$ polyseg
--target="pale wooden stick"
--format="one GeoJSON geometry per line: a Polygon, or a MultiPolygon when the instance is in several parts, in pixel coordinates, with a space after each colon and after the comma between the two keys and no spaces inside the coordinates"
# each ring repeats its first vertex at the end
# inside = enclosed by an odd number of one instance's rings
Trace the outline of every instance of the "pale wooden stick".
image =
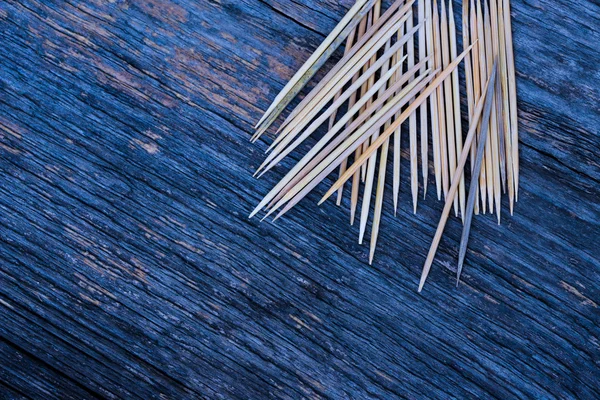
{"type": "Polygon", "coordinates": [[[318,113],[351,78],[354,74],[360,70],[377,52],[413,13],[409,12],[403,16],[400,20],[393,24],[390,29],[373,37],[374,43],[369,42],[365,49],[361,49],[356,55],[348,64],[341,67],[339,72],[328,82],[324,86],[321,92],[315,95],[314,97],[304,109],[298,113],[293,122],[290,122],[274,141],[270,146],[268,151],[279,145],[280,142],[293,139],[318,113]]]}
{"type": "Polygon", "coordinates": [[[352,109],[347,112],[334,126],[331,131],[327,132],[317,143],[286,175],[275,188],[271,190],[255,210],[255,212],[266,204],[266,202],[270,202],[267,208],[271,208],[273,204],[281,199],[286,192],[290,189],[306,175],[304,172],[312,168],[329,154],[340,143],[349,135],[361,126],[374,112],[378,112],[385,100],[394,93],[395,89],[401,86],[405,81],[404,79],[396,83],[384,93],[384,95],[371,105],[367,112],[359,116],[348,125],[346,125],[343,131],[338,134],[338,132],[344,124],[348,124],[349,120],[376,91],[383,84],[392,76],[394,72],[400,65],[398,62],[385,76],[381,78],[371,90],[362,96],[352,109]]]}
{"type": "MultiPolygon", "coordinates": [[[[415,111],[409,118],[409,138],[410,162],[411,184],[411,190],[413,205],[413,212],[416,214],[418,197],[418,155],[417,132],[417,116],[415,111]]],[[[407,43],[408,64],[408,68],[412,68],[415,63],[415,57],[414,40],[412,36],[407,43]]],[[[408,18],[406,25],[406,29],[410,31],[413,27],[413,22],[412,18],[408,18]]]]}
{"type": "MultiPolygon", "coordinates": [[[[334,183],[330,189],[322,199],[319,204],[326,200],[341,184],[346,181],[377,148],[381,146],[384,140],[391,135],[394,131],[421,103],[427,99],[451,73],[457,66],[464,57],[471,49],[475,43],[462,53],[443,71],[433,80],[407,108],[402,113],[387,130],[384,131],[376,141],[374,141],[366,152],[348,168],[344,175],[334,183]]],[[[357,144],[349,144],[356,140],[360,145],[364,139],[360,141],[360,135],[354,135],[346,141],[352,151],[357,144]]]]}
{"type": "MultiPolygon", "coordinates": [[[[479,63],[480,83],[487,81],[487,74],[486,70],[487,68],[485,42],[485,35],[483,25],[483,15],[481,5],[481,0],[477,0],[477,6],[476,15],[479,43],[479,63]]],[[[482,164],[482,169],[480,173],[480,190],[482,210],[483,214],[486,214],[487,202],[486,203],[487,195],[487,173],[488,166],[487,147],[482,164]]],[[[490,165],[490,175],[491,173],[491,163],[490,165]]],[[[493,210],[489,211],[493,213],[493,210]]]]}
{"type": "MultiPolygon", "coordinates": [[[[473,90],[474,92],[473,83],[472,65],[471,58],[472,54],[470,54],[465,57],[465,74],[466,88],[468,111],[468,119],[470,125],[474,106],[473,90]]],[[[463,48],[469,45],[470,41],[469,20],[469,15],[468,0],[463,0],[462,7],[462,26],[463,44],[463,48]]],[[[471,163],[473,164],[475,160],[476,146],[472,146],[471,153],[471,163]]]]}
{"type": "MultiPolygon", "coordinates": [[[[402,128],[403,127],[399,126],[394,134],[393,143],[394,147],[393,156],[393,192],[394,212],[396,216],[398,203],[401,177],[401,144],[402,128]]],[[[398,39],[399,38],[404,35],[404,27],[403,26],[397,34],[398,39]]],[[[403,57],[403,47],[398,50],[397,57],[403,57]]],[[[402,76],[402,69],[397,70],[397,80],[401,74],[402,76]]]]}
{"type": "MultiPolygon", "coordinates": [[[[452,74],[452,96],[454,115],[454,131],[455,135],[456,155],[461,154],[463,146],[461,116],[461,110],[459,86],[459,79],[458,70],[455,70],[452,74]]],[[[452,60],[457,57],[457,47],[455,21],[452,3],[452,0],[449,0],[449,7],[448,11],[449,17],[449,26],[450,54],[452,60]]],[[[465,204],[465,186],[464,175],[462,175],[459,185],[459,192],[458,197],[460,206],[461,218],[464,224],[465,204]]]]}
{"type": "Polygon", "coordinates": [[[281,113],[289,103],[302,89],[306,84],[329,58],[352,31],[372,6],[375,0],[358,0],[350,10],[331,33],[310,57],[276,97],[271,105],[256,125],[257,132],[252,139],[255,140],[262,135],[281,113]]]}
{"type": "MultiPolygon", "coordinates": [[[[440,85],[437,89],[437,103],[439,131],[439,149],[441,162],[442,184],[444,198],[447,196],[449,185],[448,160],[446,130],[445,110],[444,99],[444,85],[440,85]]],[[[443,68],[442,57],[441,33],[437,2],[437,0],[433,0],[433,18],[434,40],[434,55],[436,62],[436,68],[443,68]]]]}
{"type": "MultiPolygon", "coordinates": [[[[373,9],[373,22],[376,23],[379,18],[380,14],[381,6],[381,0],[378,0],[375,4],[374,8],[373,9]]],[[[366,170],[366,165],[362,172],[363,176],[363,183],[365,179],[366,170]]],[[[377,55],[374,55],[370,62],[371,64],[375,62],[377,58],[377,55]]],[[[370,80],[368,88],[372,85],[373,81],[374,80],[370,80]]],[[[412,20],[412,12],[411,10],[409,19],[407,20],[412,20]]]]}
{"type": "MultiPolygon", "coordinates": [[[[361,171],[362,182],[364,183],[366,174],[366,165],[364,165],[361,171]]],[[[369,81],[364,84],[362,89],[360,90],[363,91],[363,92],[369,90],[369,85],[371,82],[369,81]]],[[[373,21],[372,22],[373,16],[373,11],[370,15],[368,25],[371,25],[373,21]]],[[[367,66],[371,64],[371,62],[375,60],[376,56],[376,53],[371,60],[367,63],[367,66]]],[[[361,110],[359,114],[363,112],[366,107],[365,105],[361,110]]],[[[367,106],[370,105],[371,99],[367,104],[367,106]]]]}
{"type": "MultiPolygon", "coordinates": [[[[501,218],[501,202],[502,188],[504,180],[504,159],[503,142],[504,134],[502,128],[502,114],[500,113],[501,101],[501,90],[495,90],[494,108],[492,111],[492,127],[494,128],[490,133],[492,134],[491,138],[494,164],[494,198],[498,224],[500,224],[501,218]]],[[[489,13],[489,17],[491,28],[491,45],[493,52],[493,59],[499,59],[499,47],[497,9],[496,0],[490,0],[489,13]]],[[[501,84],[498,80],[497,85],[501,84]]]]}
{"type": "MultiPolygon", "coordinates": [[[[269,170],[314,132],[331,114],[341,106],[349,96],[353,93],[368,79],[373,76],[383,66],[388,63],[391,56],[395,54],[395,50],[404,44],[398,41],[391,50],[386,51],[380,59],[370,68],[363,74],[359,78],[349,89],[343,92],[341,97],[336,101],[304,130],[303,132],[293,143],[289,144],[292,139],[291,137],[287,140],[281,142],[269,155],[256,172],[262,171],[258,176],[260,177],[269,170]]],[[[377,92],[369,91],[373,95],[377,92]]],[[[371,99],[364,99],[368,102],[371,99]]]]}
{"type": "MultiPolygon", "coordinates": [[[[364,18],[359,25],[357,39],[358,40],[363,36],[366,30],[366,18],[364,18]]],[[[352,108],[356,101],[356,98],[358,91],[353,91],[348,103],[348,110],[352,108]]],[[[343,193],[343,185],[338,191],[337,199],[336,203],[339,207],[341,204],[343,193]]],[[[345,170],[347,163],[347,159],[342,162],[340,166],[339,176],[341,176],[345,170]]],[[[331,130],[334,121],[330,121],[329,131],[331,130]]],[[[357,78],[361,74],[357,73],[354,78],[357,78]]]]}
{"type": "MultiPolygon", "coordinates": [[[[307,174],[311,170],[328,155],[349,135],[359,129],[366,129],[372,121],[370,120],[365,124],[366,119],[377,109],[377,113],[385,100],[389,98],[405,83],[409,76],[418,69],[414,67],[414,71],[409,71],[398,81],[393,85],[379,98],[372,104],[370,109],[351,123],[345,130],[336,136],[337,130],[346,123],[345,117],[351,116],[355,111],[351,110],[339,121],[334,125],[333,129],[324,136],[282,179],[263,199],[250,215],[252,217],[269,202],[277,202],[307,174]],[[329,144],[321,151],[321,150],[328,142],[329,144]]],[[[384,82],[391,77],[395,69],[399,66],[402,61],[400,61],[379,81],[384,82]]],[[[367,98],[371,97],[372,93],[366,93],[353,108],[357,109],[360,108],[367,98]]],[[[405,93],[409,88],[405,88],[398,96],[405,93]]],[[[266,207],[272,208],[272,203],[266,207]]],[[[391,107],[391,103],[385,107],[391,107]]]]}
{"type": "MultiPolygon", "coordinates": [[[[491,192],[493,197],[490,198],[490,211],[492,208],[492,203],[495,209],[499,224],[501,211],[499,208],[501,195],[500,172],[499,147],[498,142],[498,128],[497,117],[496,98],[492,99],[493,106],[492,106],[489,135],[490,139],[486,145],[486,150],[490,148],[492,171],[491,179],[492,183],[492,191],[490,192],[488,187],[488,196],[491,192]]],[[[484,18],[485,32],[487,71],[491,71],[494,55],[494,48],[492,36],[492,32],[489,9],[486,1],[484,5],[485,14],[484,18]]],[[[489,185],[489,177],[488,182],[489,185]]]]}
{"type": "Polygon", "coordinates": [[[509,206],[510,214],[513,214],[515,194],[514,191],[513,168],[512,156],[511,135],[512,129],[510,119],[509,93],[506,50],[506,45],[503,0],[498,0],[499,50],[499,66],[500,80],[502,87],[502,103],[504,123],[504,139],[506,163],[507,183],[507,188],[509,200],[509,206]]]}
{"type": "MultiPolygon", "coordinates": [[[[466,253],[468,240],[470,231],[473,213],[473,209],[475,201],[475,195],[478,190],[478,178],[477,174],[480,172],[480,168],[484,152],[485,144],[487,140],[487,129],[488,124],[485,123],[481,136],[477,151],[475,165],[475,172],[471,179],[471,183],[469,191],[469,196],[467,210],[467,215],[462,234],[460,243],[456,285],[458,286],[466,253]]],[[[496,80],[497,70],[497,58],[493,68],[492,77],[496,80]]],[[[488,117],[491,110],[487,109],[484,118],[484,123],[488,117]]],[[[496,86],[495,90],[497,94],[498,86],[496,83],[496,86]]]]}
{"type": "MultiPolygon", "coordinates": [[[[474,46],[471,54],[472,65],[471,74],[473,81],[473,104],[479,100],[481,89],[479,66],[479,46],[474,46]]],[[[470,25],[471,43],[475,42],[478,38],[478,31],[475,6],[474,0],[470,0],[470,25]]],[[[471,150],[471,160],[475,159],[477,142],[477,134],[473,141],[473,144],[471,150]]],[[[479,215],[479,193],[475,193],[475,202],[474,211],[475,215],[479,215]]],[[[470,112],[470,124],[472,119],[472,115],[470,112]]],[[[474,164],[473,160],[471,166],[473,169],[474,164]]],[[[481,175],[479,171],[477,175],[481,175]]]]}
{"type": "Polygon", "coordinates": [[[283,99],[292,89],[297,82],[299,82],[315,63],[319,58],[333,43],[338,36],[356,15],[367,2],[366,0],[358,0],[354,5],[347,13],[344,17],[309,58],[289,81],[276,97],[261,119],[258,122],[255,127],[256,128],[261,125],[269,115],[283,99]]]}
{"type": "MultiPolygon", "coordinates": [[[[356,32],[356,28],[354,28],[347,39],[344,51],[344,56],[348,55],[352,47],[355,40],[356,32]]],[[[335,121],[337,114],[337,108],[330,117],[328,126],[330,130],[335,121]]],[[[336,94],[334,98],[334,102],[338,100],[343,93],[343,89],[340,89],[336,94]]],[[[352,79],[353,84],[358,78],[359,74],[357,72],[352,79]]]]}
{"type": "MultiPolygon", "coordinates": [[[[361,215],[359,233],[359,238],[358,243],[362,244],[368,218],[368,214],[370,210],[370,204],[375,171],[376,163],[376,153],[368,160],[368,167],[367,176],[364,189],[363,196],[363,201],[361,211],[361,215]]],[[[372,137],[373,140],[378,137],[379,131],[375,131],[372,137]]],[[[381,96],[385,90],[385,86],[380,89],[379,97],[381,96]]],[[[382,69],[382,73],[386,73],[388,68],[384,65],[382,69]]]]}
{"type": "MultiPolygon", "coordinates": [[[[333,170],[338,166],[340,162],[359,146],[388,120],[417,93],[421,91],[433,78],[432,76],[419,77],[409,84],[374,116],[349,137],[320,163],[315,167],[274,205],[265,216],[265,218],[287,202],[286,206],[278,213],[274,220],[279,218],[296,204],[333,170]]],[[[359,159],[346,171],[343,177],[346,180],[357,171],[365,160],[369,158],[372,154],[383,142],[381,135],[369,148],[367,153],[363,153],[359,159]]],[[[384,132],[386,140],[392,134],[396,123],[400,123],[408,118],[409,112],[402,114],[400,122],[396,121],[389,129],[384,132]]],[[[412,112],[416,106],[409,105],[407,109],[412,112]]],[[[418,98],[415,102],[424,100],[424,98],[418,98]]],[[[337,190],[338,186],[333,191],[337,190]]]]}
{"type": "MultiPolygon", "coordinates": [[[[427,117],[428,111],[427,102],[424,102],[419,109],[420,120],[421,152],[421,164],[423,184],[423,198],[425,199],[427,191],[428,181],[428,165],[429,161],[428,154],[428,124],[427,117]]],[[[418,32],[419,54],[419,62],[426,58],[427,52],[426,27],[422,24],[418,32]]],[[[426,18],[425,7],[425,0],[418,0],[418,16],[419,20],[423,20],[426,18]]],[[[426,66],[424,65],[420,72],[421,74],[424,73],[426,66]]]]}
{"type": "MultiPolygon", "coordinates": [[[[448,164],[450,175],[456,168],[456,138],[454,130],[454,121],[453,98],[452,77],[444,82],[444,104],[446,123],[446,152],[448,160],[448,164]]],[[[449,35],[448,20],[445,3],[446,0],[441,0],[441,20],[440,27],[441,39],[442,61],[444,69],[450,62],[450,52],[449,35]]],[[[455,215],[458,216],[458,195],[454,201],[454,207],[455,215]]],[[[449,181],[450,185],[453,182],[449,181]]]]}
{"type": "Polygon", "coordinates": [[[423,269],[419,285],[418,292],[421,292],[430,270],[451,208],[452,208],[452,199],[456,193],[460,179],[460,177],[463,173],[469,152],[469,148],[475,134],[478,120],[481,114],[481,110],[483,107],[483,101],[485,98],[485,111],[483,116],[479,147],[483,157],[483,149],[486,142],[487,130],[489,126],[489,118],[491,113],[494,87],[494,83],[496,76],[496,66],[493,71],[484,91],[484,94],[480,100],[476,112],[476,117],[473,118],[474,124],[470,127],[460,159],[458,166],[454,174],[455,178],[451,187],[436,231],[426,260],[423,269]]]}
{"type": "MultiPolygon", "coordinates": [[[[431,111],[432,139],[434,166],[434,170],[436,185],[436,191],[438,200],[441,200],[442,186],[442,170],[440,148],[439,137],[439,114],[437,104],[437,95],[430,96],[429,103],[431,111]]],[[[427,42],[427,51],[429,55],[433,57],[430,64],[434,67],[438,64],[435,60],[435,46],[433,22],[431,0],[426,0],[426,27],[427,32],[426,36],[427,42]]]]}
{"type": "MultiPolygon", "coordinates": [[[[389,146],[389,137],[382,147],[380,156],[378,180],[376,194],[373,221],[370,242],[369,264],[371,264],[373,259],[379,232],[383,202],[383,197],[385,185],[385,179],[389,146]]],[[[419,70],[419,76],[424,76],[426,73],[422,66],[419,70]]],[[[418,61],[424,66],[426,65],[425,56],[418,61]]],[[[388,120],[385,124],[384,129],[388,129],[392,121],[388,120]]],[[[396,77],[393,77],[389,83],[393,84],[396,77]]],[[[422,28],[418,31],[421,32],[422,28]]]]}
{"type": "Polygon", "coordinates": [[[518,201],[519,177],[519,149],[518,132],[517,109],[517,97],[515,71],[515,65],[514,58],[510,9],[510,0],[503,0],[504,31],[505,41],[506,58],[509,93],[509,104],[511,139],[512,160],[515,202],[518,201]]]}
{"type": "MultiPolygon", "coordinates": [[[[410,0],[408,3],[404,4],[404,0],[396,0],[378,21],[377,23],[370,27],[351,49],[349,53],[340,60],[299,104],[289,115],[279,128],[278,133],[289,123],[296,118],[298,113],[306,108],[308,103],[312,101],[315,95],[321,94],[325,85],[329,82],[333,80],[334,76],[338,75],[342,67],[351,64],[351,60],[355,58],[358,52],[371,48],[373,43],[377,42],[380,37],[384,34],[401,18],[411,9],[414,0],[410,0]]],[[[366,19],[362,17],[362,22],[366,19]]]]}

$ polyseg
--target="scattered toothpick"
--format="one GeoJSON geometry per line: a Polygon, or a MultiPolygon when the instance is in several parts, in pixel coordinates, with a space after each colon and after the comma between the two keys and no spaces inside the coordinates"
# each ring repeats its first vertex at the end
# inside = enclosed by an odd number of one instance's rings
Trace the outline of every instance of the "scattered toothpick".
{"type": "Polygon", "coordinates": [[[428,136],[432,138],[433,162],[438,200],[444,192],[445,206],[424,267],[419,286],[420,292],[428,274],[451,208],[460,213],[464,226],[459,254],[458,283],[462,269],[473,214],[478,214],[480,194],[483,213],[487,208],[500,219],[502,193],[508,192],[511,215],[518,188],[518,136],[516,117],[516,94],[509,0],[463,0],[462,19],[463,51],[459,56],[453,2],[443,0],[438,11],[437,0],[397,0],[382,14],[381,0],[358,0],[348,13],[276,97],[257,125],[252,141],[263,135],[287,105],[344,40],[347,44],[342,58],[290,113],[277,130],[265,160],[254,174],[260,176],[271,169],[325,125],[329,129],[269,192],[251,213],[250,218],[263,210],[276,220],[289,211],[333,171],[339,168],[339,177],[322,198],[320,204],[337,191],[337,205],[341,203],[342,189],[345,182],[353,180],[349,214],[352,224],[358,203],[359,187],[363,187],[359,234],[359,242],[363,241],[374,195],[374,206],[368,262],[373,262],[381,221],[389,148],[393,144],[393,185],[394,215],[397,210],[400,185],[401,125],[408,120],[410,177],[413,211],[417,211],[419,182],[418,173],[419,137],[424,198],[427,190],[428,164],[428,136]],[[464,58],[469,129],[464,142],[462,132],[459,74],[457,68],[464,58]],[[464,171],[469,154],[471,159],[471,182],[467,200],[464,171]],[[412,6],[417,1],[418,24],[413,26],[412,6]],[[348,166],[350,154],[354,154],[353,163],[348,166]]]}

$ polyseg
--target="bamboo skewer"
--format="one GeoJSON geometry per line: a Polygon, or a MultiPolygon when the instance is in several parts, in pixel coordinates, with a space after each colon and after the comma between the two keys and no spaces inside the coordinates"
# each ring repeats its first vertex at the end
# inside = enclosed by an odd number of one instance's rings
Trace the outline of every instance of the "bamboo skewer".
{"type": "MultiPolygon", "coordinates": [[[[439,114],[437,104],[437,95],[429,97],[429,99],[432,130],[432,142],[434,165],[434,170],[436,186],[436,191],[438,200],[441,200],[442,187],[442,169],[439,136],[439,114]]],[[[434,54],[435,52],[435,46],[432,11],[432,5],[430,0],[426,0],[426,27],[427,32],[426,36],[427,44],[427,52],[432,58],[430,64],[435,68],[437,64],[434,54]]]]}
{"type": "MultiPolygon", "coordinates": [[[[453,90],[452,76],[444,82],[444,104],[446,123],[446,152],[448,160],[448,166],[450,173],[448,177],[456,168],[456,138],[454,129],[453,90]]],[[[442,0],[441,5],[441,21],[440,25],[441,39],[442,61],[444,69],[450,62],[450,55],[449,32],[448,20],[445,3],[446,0],[442,0]]],[[[454,201],[454,207],[455,215],[458,216],[458,195],[454,201]]],[[[448,180],[449,184],[451,184],[451,180],[448,180]]]]}
{"type": "Polygon", "coordinates": [[[481,149],[481,156],[483,156],[483,149],[486,143],[486,139],[492,105],[494,87],[494,83],[496,76],[496,66],[494,69],[484,91],[484,93],[480,100],[471,126],[465,142],[465,147],[462,152],[458,166],[454,173],[455,177],[454,182],[452,185],[435,234],[426,260],[423,269],[419,285],[418,291],[420,293],[426,280],[435,256],[452,205],[452,198],[455,196],[460,176],[463,174],[471,142],[475,134],[478,121],[481,114],[481,110],[485,107],[485,111],[483,116],[482,125],[478,150],[481,149]],[[485,99],[485,106],[482,105],[485,99]]]}
{"type": "MultiPolygon", "coordinates": [[[[475,164],[475,171],[476,171],[471,180],[467,210],[467,216],[464,225],[459,250],[459,254],[457,272],[457,279],[456,284],[458,287],[466,253],[470,231],[475,200],[475,195],[478,190],[478,179],[477,175],[481,169],[480,168],[482,161],[485,145],[487,141],[487,130],[488,124],[485,124],[480,137],[480,141],[478,146],[475,164]]],[[[496,59],[492,72],[492,76],[490,79],[491,84],[498,86],[494,80],[496,80],[498,59],[496,59]]],[[[492,102],[490,101],[490,108],[486,108],[485,114],[483,119],[484,123],[489,119],[489,115],[491,112],[492,102]]],[[[498,88],[496,86],[495,91],[497,92],[498,88]]],[[[489,94],[493,96],[494,92],[489,94]]]]}
{"type": "MultiPolygon", "coordinates": [[[[454,114],[453,118],[454,126],[456,150],[456,155],[461,154],[463,146],[461,116],[461,110],[459,86],[459,75],[456,69],[452,74],[452,98],[454,114]]],[[[456,58],[458,52],[457,50],[456,31],[452,0],[449,0],[449,27],[450,49],[450,55],[451,59],[456,58]]],[[[464,224],[465,204],[465,186],[464,175],[462,175],[460,179],[459,188],[459,193],[458,197],[459,201],[461,218],[464,224]]]]}
{"type": "MultiPolygon", "coordinates": [[[[427,117],[428,111],[427,102],[424,102],[419,109],[420,120],[421,148],[421,164],[423,184],[423,198],[425,199],[427,191],[428,181],[428,172],[429,168],[428,163],[428,132],[427,117]]],[[[427,52],[426,27],[422,24],[418,32],[419,54],[419,62],[426,58],[427,52]]],[[[418,0],[418,17],[420,21],[426,19],[425,2],[426,0],[418,0]]],[[[420,71],[420,74],[424,73],[426,66],[424,65],[420,71]]]]}
{"type": "Polygon", "coordinates": [[[375,0],[358,0],[333,31],[324,41],[304,64],[277,96],[255,127],[257,131],[252,139],[254,141],[263,134],[281,113],[291,100],[295,97],[318,70],[329,58],[371,8],[375,0]]]}

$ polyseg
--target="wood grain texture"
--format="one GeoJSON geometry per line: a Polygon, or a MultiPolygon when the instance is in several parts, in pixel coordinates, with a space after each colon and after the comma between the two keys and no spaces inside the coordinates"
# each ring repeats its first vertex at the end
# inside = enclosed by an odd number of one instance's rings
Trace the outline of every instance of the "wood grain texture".
{"type": "MultiPolygon", "coordinates": [[[[443,205],[430,193],[413,216],[408,173],[403,173],[398,217],[393,217],[390,168],[377,251],[373,266],[368,266],[368,247],[356,244],[358,227],[348,227],[348,198],[339,209],[332,201],[316,208],[324,185],[274,225],[246,217],[284,172],[289,160],[258,181],[251,177],[271,139],[264,137],[255,146],[248,143],[254,124],[286,82],[351,6],[352,0],[88,0],[4,0],[0,10],[0,398],[120,399],[415,398],[525,398],[596,399],[600,397],[600,249],[599,80],[600,6],[594,1],[513,0],[512,9],[520,119],[521,187],[513,218],[505,211],[501,227],[491,215],[475,217],[461,285],[456,290],[454,275],[461,224],[451,218],[423,295],[416,294],[417,279],[443,205]]],[[[408,171],[408,152],[404,149],[402,171],[408,171]]],[[[291,157],[299,160],[306,146],[291,157]]]]}

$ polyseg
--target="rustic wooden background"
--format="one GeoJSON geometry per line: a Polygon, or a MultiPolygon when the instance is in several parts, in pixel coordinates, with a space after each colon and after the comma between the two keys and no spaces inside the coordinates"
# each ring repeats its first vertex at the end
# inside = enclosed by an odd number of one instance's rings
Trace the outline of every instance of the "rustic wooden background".
{"type": "Polygon", "coordinates": [[[461,287],[453,287],[460,225],[454,218],[449,226],[423,294],[416,293],[419,274],[442,207],[430,194],[414,216],[405,172],[398,217],[392,217],[391,196],[386,198],[382,230],[373,266],[367,265],[368,247],[356,244],[357,228],[348,226],[348,204],[315,206],[325,185],[276,224],[246,219],[251,210],[286,169],[282,166],[258,181],[251,177],[270,139],[250,145],[251,128],[282,86],[349,8],[353,0],[2,0],[0,10],[0,398],[75,399],[108,398],[144,399],[391,398],[522,398],[600,399],[600,164],[600,53],[600,6],[597,1],[513,0],[513,23],[518,81],[522,160],[521,192],[514,217],[504,216],[501,227],[491,215],[476,217],[461,287]]]}

